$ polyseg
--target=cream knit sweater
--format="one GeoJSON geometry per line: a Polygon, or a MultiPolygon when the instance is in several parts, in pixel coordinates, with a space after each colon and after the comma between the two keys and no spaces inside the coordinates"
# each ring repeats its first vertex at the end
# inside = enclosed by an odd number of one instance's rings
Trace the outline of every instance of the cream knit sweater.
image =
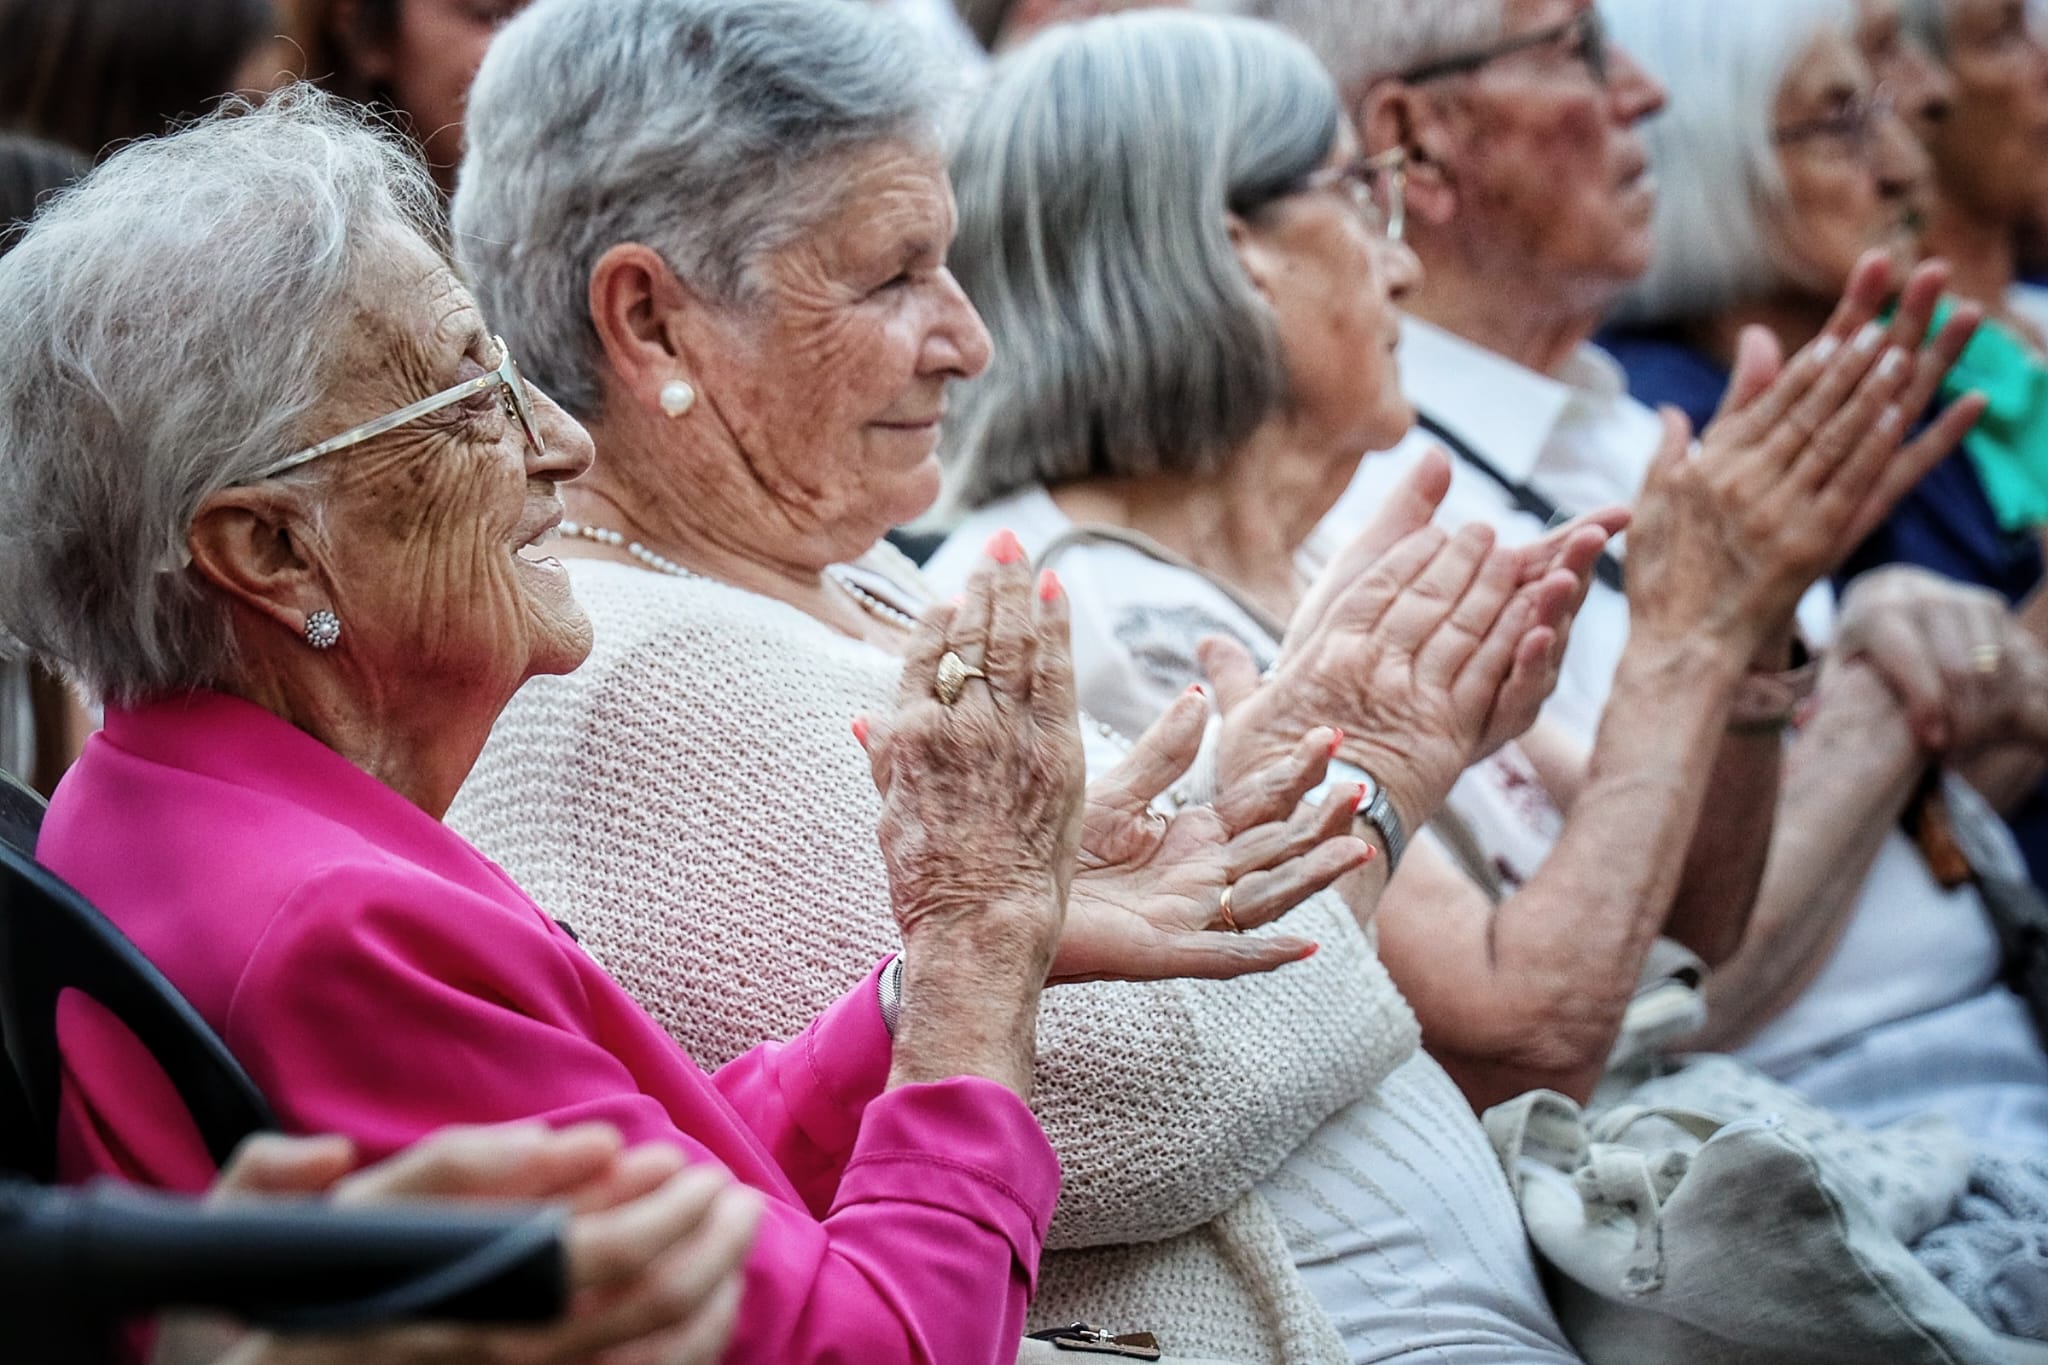
{"type": "MultiPolygon", "coordinates": [[[[866,760],[848,731],[853,716],[892,708],[899,661],[775,601],[708,580],[668,578],[633,566],[571,559],[573,586],[596,626],[593,657],[572,676],[531,681],[508,706],[448,818],[579,937],[701,1064],[715,1067],[763,1040],[792,1034],[898,944],[875,830],[880,809],[866,760]]],[[[1123,1330],[1155,1330],[1171,1353],[1253,1362],[1343,1360],[1341,1343],[1296,1276],[1284,1239],[1254,1188],[1329,1116],[1359,1098],[1418,1048],[1417,1025],[1347,910],[1327,896],[1293,911],[1286,927],[1323,945],[1310,961],[1235,982],[1102,983],[1057,987],[1043,998],[1034,1107],[1062,1159],[1064,1183],[1031,1319],[1034,1328],[1085,1319],[1123,1330]]],[[[915,570],[884,546],[862,562],[900,582],[915,570]]]]}

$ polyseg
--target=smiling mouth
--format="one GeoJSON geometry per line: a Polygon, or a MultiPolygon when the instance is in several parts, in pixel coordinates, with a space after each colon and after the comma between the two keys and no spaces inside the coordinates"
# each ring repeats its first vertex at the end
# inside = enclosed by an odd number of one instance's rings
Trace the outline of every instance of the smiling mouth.
{"type": "Polygon", "coordinates": [[[530,539],[514,548],[514,556],[532,566],[561,568],[559,558],[541,553],[541,548],[555,537],[562,516],[558,513],[552,517],[530,539]]]}

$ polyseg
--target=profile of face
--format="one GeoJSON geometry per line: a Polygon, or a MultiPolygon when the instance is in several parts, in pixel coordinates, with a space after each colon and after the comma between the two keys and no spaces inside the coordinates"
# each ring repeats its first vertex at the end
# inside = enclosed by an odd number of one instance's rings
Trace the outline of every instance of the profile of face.
{"type": "MultiPolygon", "coordinates": [[[[451,190],[463,153],[463,127],[468,92],[495,31],[522,10],[530,0],[395,0],[395,21],[387,38],[351,44],[357,71],[364,81],[387,92],[394,105],[409,118],[412,133],[422,144],[429,167],[444,190],[451,190]]],[[[350,5],[364,0],[351,0],[342,6],[341,22],[348,26],[350,5]]]]}
{"type": "MultiPolygon", "coordinates": [[[[1402,392],[1396,354],[1399,338],[1399,305],[1421,282],[1421,269],[1410,249],[1384,236],[1384,223],[1340,181],[1282,196],[1247,220],[1233,220],[1232,238],[1249,278],[1271,309],[1286,376],[1288,418],[1305,439],[1352,456],[1393,447],[1413,425],[1414,410],[1402,392]]],[[[1357,143],[1346,126],[1322,169],[1340,173],[1358,158],[1357,143]]]]}
{"type": "Polygon", "coordinates": [[[1793,61],[1773,103],[1772,124],[1785,197],[1769,217],[1787,277],[1817,296],[1831,299],[1841,294],[1862,254],[1875,247],[1890,252],[1901,275],[1916,260],[1928,169],[1926,157],[1904,121],[1878,101],[1876,79],[1849,31],[1831,26],[1819,31],[1793,61]]]}
{"type": "Polygon", "coordinates": [[[1579,297],[1569,303],[1602,306],[1648,268],[1655,192],[1637,125],[1664,106],[1664,90],[1626,52],[1601,38],[1582,17],[1593,11],[1593,0],[1507,0],[1503,47],[1551,31],[1556,38],[1497,57],[1474,71],[1433,81],[1458,112],[1440,158],[1457,197],[1456,213],[1484,230],[1468,235],[1469,248],[1579,297]]]}
{"type": "Polygon", "coordinates": [[[2026,0],[1947,0],[1947,73],[1954,89],[1953,113],[1935,132],[1930,144],[1944,197],[1961,212],[1982,221],[2018,225],[2029,220],[2048,199],[2048,41],[2030,25],[2026,0]]]}
{"type": "Polygon", "coordinates": [[[950,381],[979,375],[990,359],[990,336],[945,263],[956,225],[955,205],[943,155],[933,144],[890,142],[853,153],[835,172],[835,205],[798,238],[766,252],[750,269],[755,286],[741,302],[691,309],[683,323],[682,358],[702,398],[686,422],[711,422],[788,524],[808,540],[844,559],[863,552],[889,529],[923,515],[939,496],[941,473],[936,454],[950,381]]]}
{"type": "MultiPolygon", "coordinates": [[[[528,677],[574,669],[590,651],[591,631],[561,565],[536,545],[562,516],[558,485],[590,467],[590,438],[574,420],[529,385],[531,403],[546,449],[537,452],[497,387],[306,466],[319,481],[319,516],[300,533],[314,543],[304,551],[316,566],[317,589],[343,623],[345,664],[381,688],[464,689],[481,702],[502,703],[528,677]]],[[[331,385],[303,425],[308,443],[325,439],[496,369],[502,359],[475,304],[445,262],[419,237],[396,233],[362,281],[355,321],[331,385]]]]}

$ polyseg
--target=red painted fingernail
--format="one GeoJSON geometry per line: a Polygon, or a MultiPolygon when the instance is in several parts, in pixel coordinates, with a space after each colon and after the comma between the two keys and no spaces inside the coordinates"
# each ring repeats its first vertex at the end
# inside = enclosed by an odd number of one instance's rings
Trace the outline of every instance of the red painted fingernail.
{"type": "Polygon", "coordinates": [[[1351,802],[1351,807],[1354,813],[1362,806],[1366,795],[1366,788],[1362,784],[1357,786],[1351,802]]]}
{"type": "Polygon", "coordinates": [[[1378,851],[1375,846],[1368,844],[1365,850],[1365,857],[1364,862],[1369,863],[1375,859],[1378,855],[1378,851]]]}
{"type": "Polygon", "coordinates": [[[1294,960],[1299,961],[1305,961],[1315,956],[1320,949],[1320,943],[1312,943],[1294,960]]]}
{"type": "Polygon", "coordinates": [[[852,732],[857,741],[865,748],[868,742],[869,734],[868,722],[865,717],[856,717],[852,722],[851,726],[852,732]]]}
{"type": "Polygon", "coordinates": [[[1186,690],[1188,695],[1202,696],[1206,697],[1206,690],[1200,683],[1192,684],[1186,690]]]}
{"type": "Polygon", "coordinates": [[[1046,569],[1040,573],[1037,587],[1039,598],[1046,603],[1056,599],[1061,591],[1060,580],[1052,570],[1046,569]]]}
{"type": "Polygon", "coordinates": [[[1337,754],[1345,736],[1342,730],[1333,727],[1332,737],[1328,746],[1328,756],[1334,758],[1337,754]]]}
{"type": "Polygon", "coordinates": [[[1024,557],[1023,547],[1012,531],[1004,529],[992,536],[987,545],[986,552],[997,564],[1008,565],[1016,563],[1024,557]]]}

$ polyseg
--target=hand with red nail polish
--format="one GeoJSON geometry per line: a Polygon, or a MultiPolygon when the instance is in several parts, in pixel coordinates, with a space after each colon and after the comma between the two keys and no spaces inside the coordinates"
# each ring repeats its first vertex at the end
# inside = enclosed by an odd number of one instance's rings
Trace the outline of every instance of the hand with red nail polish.
{"type": "Polygon", "coordinates": [[[1289,936],[1250,936],[1237,931],[1266,925],[1370,860],[1373,849],[1350,833],[1352,810],[1339,799],[1308,807],[1301,799],[1326,774],[1328,731],[1312,731],[1289,756],[1251,778],[1223,789],[1209,806],[1190,806],[1169,816],[1157,810],[1158,799],[1187,772],[1198,751],[1211,709],[1203,689],[1191,687],[1175,700],[1114,769],[1090,783],[1066,933],[1053,981],[1127,978],[1133,975],[1221,978],[1272,970],[1313,954],[1314,945],[1289,936]],[[1227,922],[1220,912],[1226,887],[1232,898],[1227,922]]]}

